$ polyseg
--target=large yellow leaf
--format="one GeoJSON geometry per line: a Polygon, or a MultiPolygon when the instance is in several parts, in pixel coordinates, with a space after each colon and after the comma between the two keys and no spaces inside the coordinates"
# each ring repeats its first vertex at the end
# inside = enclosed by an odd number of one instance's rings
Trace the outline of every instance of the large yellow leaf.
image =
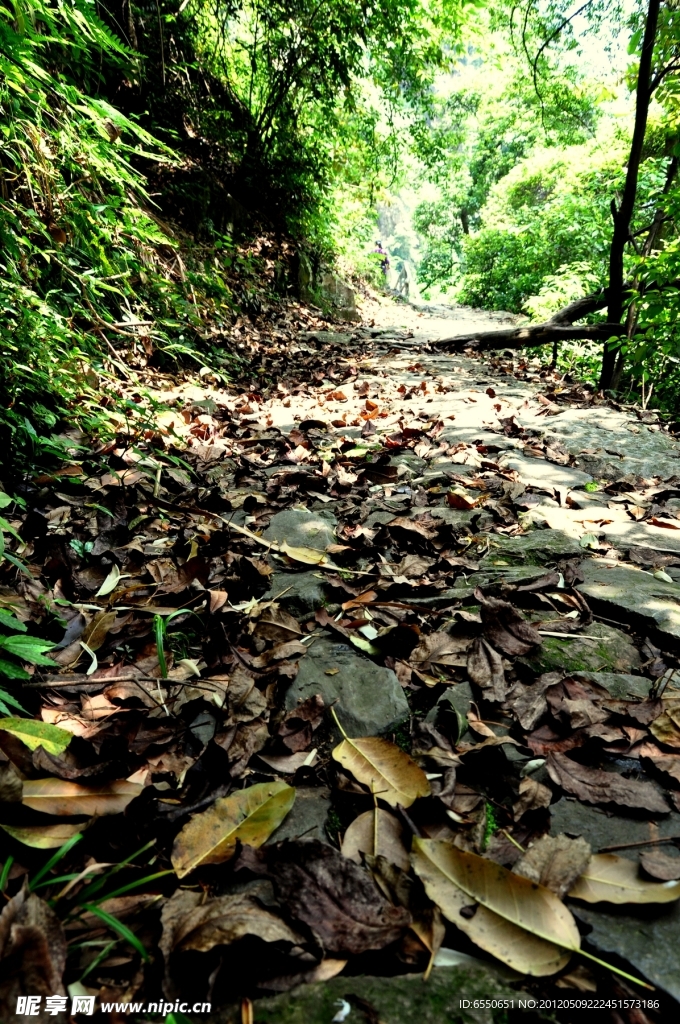
{"type": "Polygon", "coordinates": [[[42,747],[49,753],[55,756],[62,754],[73,738],[71,733],[50,724],[38,720],[10,717],[0,719],[0,728],[13,734],[31,750],[42,747]]]}
{"type": "Polygon", "coordinates": [[[429,796],[431,789],[425,774],[406,753],[390,741],[377,737],[367,737],[352,739],[346,737],[332,752],[335,760],[341,763],[360,782],[368,786],[372,793],[393,806],[409,807],[418,797],[429,796]]]}
{"type": "Polygon", "coordinates": [[[30,847],[40,849],[55,849],[61,847],[65,842],[84,829],[86,825],[62,823],[57,825],[43,826],[20,826],[0,825],[5,832],[18,841],[30,847]]]}
{"type": "Polygon", "coordinates": [[[260,847],[285,818],[293,805],[295,798],[295,789],[279,780],[268,783],[260,783],[217,800],[208,810],[196,815],[184,826],[175,839],[171,856],[172,863],[179,878],[184,877],[200,865],[220,863],[227,860],[233,855],[238,840],[245,845],[260,847]]]}
{"type": "Polygon", "coordinates": [[[556,895],[542,886],[514,874],[491,860],[459,850],[446,842],[416,838],[413,842],[412,863],[429,896],[440,908],[445,916],[482,948],[509,966],[525,974],[540,976],[553,974],[566,965],[572,952],[580,950],[580,936],[572,915],[556,895]],[[476,909],[472,917],[461,915],[462,909],[476,904],[476,909]]]}
{"type": "Polygon", "coordinates": [[[638,867],[637,862],[612,854],[595,854],[591,859],[585,871],[577,880],[568,895],[592,904],[604,901],[615,904],[635,903],[634,904],[671,902],[680,898],[680,881],[653,882],[642,879],[638,876],[638,867]]]}
{"type": "Polygon", "coordinates": [[[133,799],[141,793],[144,786],[124,779],[93,787],[88,787],[56,778],[45,778],[24,781],[22,803],[35,810],[52,815],[77,815],[98,816],[121,813],[133,799]]]}

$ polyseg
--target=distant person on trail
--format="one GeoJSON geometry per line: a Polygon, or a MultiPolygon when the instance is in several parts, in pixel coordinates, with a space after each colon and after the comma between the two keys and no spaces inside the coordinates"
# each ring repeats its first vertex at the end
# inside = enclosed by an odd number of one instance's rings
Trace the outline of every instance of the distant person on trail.
{"type": "Polygon", "coordinates": [[[376,246],[373,252],[383,257],[380,261],[380,265],[385,281],[387,280],[387,276],[390,266],[389,258],[387,252],[383,247],[382,243],[379,239],[376,243],[376,246]]]}

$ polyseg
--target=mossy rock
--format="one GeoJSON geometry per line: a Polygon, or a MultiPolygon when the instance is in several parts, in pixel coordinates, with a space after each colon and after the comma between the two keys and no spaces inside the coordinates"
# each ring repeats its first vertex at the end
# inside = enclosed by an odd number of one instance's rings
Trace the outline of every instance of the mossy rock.
{"type": "MultiPolygon", "coordinates": [[[[494,1000],[514,1000],[516,1007],[519,994],[502,983],[491,971],[466,967],[436,968],[426,983],[420,974],[387,978],[375,977],[338,977],[329,982],[301,987],[285,994],[255,1001],[254,1016],[258,1024],[330,1024],[345,1000],[351,1007],[345,1024],[365,1024],[367,1016],[352,999],[362,1000],[376,1011],[381,1024],[500,1024],[507,1020],[507,1009],[461,1007],[461,999],[473,1004],[475,999],[494,1000]]],[[[240,1010],[234,1008],[211,1017],[212,1024],[240,1024],[240,1010]]]]}
{"type": "Polygon", "coordinates": [[[604,672],[629,673],[638,670],[641,664],[639,652],[625,632],[602,623],[594,622],[569,639],[544,636],[542,645],[530,654],[517,660],[536,674],[555,671],[576,672],[604,672]]]}

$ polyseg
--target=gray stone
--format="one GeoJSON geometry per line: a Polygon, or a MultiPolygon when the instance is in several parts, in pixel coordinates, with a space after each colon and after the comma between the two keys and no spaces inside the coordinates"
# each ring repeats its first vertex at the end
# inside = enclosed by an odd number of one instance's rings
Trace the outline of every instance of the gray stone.
{"type": "Polygon", "coordinates": [[[641,664],[639,652],[626,633],[604,623],[594,622],[569,639],[544,636],[542,645],[518,661],[537,674],[554,671],[575,672],[590,672],[625,673],[638,668],[641,664]]]}
{"type": "Polygon", "coordinates": [[[338,642],[328,635],[313,642],[307,655],[301,659],[297,676],[286,693],[285,706],[287,710],[295,708],[298,702],[318,693],[328,706],[334,702],[339,718],[350,736],[367,736],[387,732],[402,723],[409,716],[409,708],[402,688],[392,670],[376,664],[347,644],[338,642]],[[328,670],[337,669],[338,673],[326,674],[328,670]]]}
{"type": "Polygon", "coordinates": [[[263,535],[264,539],[280,544],[285,541],[290,547],[306,547],[324,551],[331,544],[336,543],[335,530],[337,523],[336,517],[331,513],[326,511],[311,512],[301,509],[288,509],[274,515],[263,535]]]}
{"type": "Polygon", "coordinates": [[[578,540],[555,530],[546,529],[542,530],[537,529],[523,535],[509,537],[502,534],[489,535],[490,551],[480,562],[485,567],[505,564],[526,565],[547,565],[562,559],[584,554],[578,540]]]}
{"type": "Polygon", "coordinates": [[[591,481],[592,477],[589,473],[568,466],[564,466],[540,459],[524,457],[513,453],[512,455],[503,457],[499,460],[499,464],[503,469],[516,471],[523,483],[534,487],[569,488],[578,488],[591,481]]]}
{"type": "MultiPolygon", "coordinates": [[[[284,994],[254,1001],[254,1016],[259,1024],[330,1024],[346,1000],[352,1007],[346,1019],[347,1024],[361,1024],[368,1016],[353,1003],[352,997],[358,997],[374,1009],[381,1024],[500,1024],[507,1020],[507,1010],[502,1008],[504,1000],[525,998],[524,994],[503,984],[492,962],[487,966],[480,962],[479,966],[435,967],[426,985],[420,973],[390,977],[348,976],[342,975],[324,983],[303,986],[284,994]],[[492,1005],[476,1008],[460,1009],[461,999],[487,1001],[492,1005]],[[493,1007],[493,1001],[502,1005],[493,1007]]],[[[211,1015],[212,1024],[241,1024],[240,1007],[235,1006],[211,1015]]],[[[549,1020],[537,1010],[531,1015],[538,1020],[549,1020]]]]}
{"type": "Polygon", "coordinates": [[[330,792],[327,788],[304,787],[297,787],[295,801],[291,810],[280,826],[272,834],[267,841],[266,845],[289,839],[306,838],[328,841],[325,827],[330,807],[330,792]]]}
{"type": "MultiPolygon", "coordinates": [[[[608,960],[613,954],[620,957],[632,967],[632,975],[637,974],[676,1000],[680,1002],[680,903],[676,901],[668,904],[652,904],[637,908],[631,905],[617,908],[604,904],[607,909],[597,909],[573,903],[571,908],[575,916],[591,928],[584,941],[602,959],[608,960]]],[[[677,1008],[673,1016],[677,1020],[677,1008]]]]}
{"type": "Polygon", "coordinates": [[[329,603],[334,588],[329,585],[323,574],[312,571],[296,573],[276,572],[272,575],[270,589],[264,600],[271,600],[276,599],[283,608],[295,617],[302,618],[314,613],[318,609],[329,603]]]}
{"type": "Polygon", "coordinates": [[[623,673],[603,672],[578,672],[574,674],[575,678],[593,682],[605,688],[614,698],[623,700],[647,698],[653,681],[642,676],[623,673]]]}
{"type": "MultiPolygon", "coordinates": [[[[551,805],[551,835],[563,833],[572,836],[582,836],[586,838],[595,852],[611,846],[620,846],[627,843],[638,843],[653,839],[680,835],[680,814],[674,811],[667,816],[651,821],[611,814],[599,808],[583,804],[572,798],[564,797],[551,805]]],[[[626,852],[617,849],[617,853],[626,852]]]]}
{"type": "Polygon", "coordinates": [[[626,621],[651,633],[653,637],[677,647],[680,643],[680,588],[677,584],[665,582],[643,571],[617,566],[610,568],[600,561],[593,559],[584,562],[581,567],[585,581],[577,585],[577,589],[587,596],[594,609],[611,618],[626,621]]]}
{"type": "Polygon", "coordinates": [[[476,526],[477,530],[481,530],[484,526],[493,522],[493,515],[481,508],[469,510],[460,510],[443,506],[441,507],[434,507],[429,510],[432,517],[442,520],[449,525],[459,527],[471,528],[474,519],[476,519],[476,526]]]}

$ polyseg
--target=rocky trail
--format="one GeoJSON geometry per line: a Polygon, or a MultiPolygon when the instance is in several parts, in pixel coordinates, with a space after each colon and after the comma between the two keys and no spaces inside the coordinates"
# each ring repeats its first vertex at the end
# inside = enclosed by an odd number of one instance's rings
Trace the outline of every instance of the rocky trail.
{"type": "MultiPolygon", "coordinates": [[[[295,310],[258,333],[255,361],[234,386],[131,369],[119,386],[136,409],[134,432],[122,420],[117,440],[88,447],[74,432],[70,458],[3,498],[5,549],[0,592],[0,652],[7,681],[0,696],[1,888],[7,900],[0,918],[0,1020],[12,1020],[18,995],[94,996],[96,1021],[159,1020],[154,1011],[102,1011],[103,1002],[187,1003],[167,1018],[177,1024],[203,1019],[193,1004],[211,1002],[210,1020],[227,1024],[397,1024],[534,1019],[661,1022],[678,1011],[680,980],[680,444],[652,413],[615,405],[521,352],[468,356],[437,352],[437,339],[515,322],[511,316],[366,301],[362,326],[333,324],[295,310]]],[[[46,1011],[34,1019],[68,1022],[68,1010],[46,1011]]]]}

